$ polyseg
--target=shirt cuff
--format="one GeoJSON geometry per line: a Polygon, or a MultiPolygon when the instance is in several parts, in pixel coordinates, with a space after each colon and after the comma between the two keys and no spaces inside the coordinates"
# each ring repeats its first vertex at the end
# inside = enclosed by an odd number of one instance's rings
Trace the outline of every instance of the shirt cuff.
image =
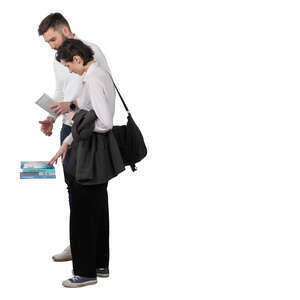
{"type": "Polygon", "coordinates": [[[54,119],[54,123],[55,122],[58,116],[50,114],[46,117],[50,117],[54,119]]]}
{"type": "Polygon", "coordinates": [[[69,145],[71,145],[73,141],[73,137],[71,132],[64,140],[63,143],[65,143],[69,145]]]}

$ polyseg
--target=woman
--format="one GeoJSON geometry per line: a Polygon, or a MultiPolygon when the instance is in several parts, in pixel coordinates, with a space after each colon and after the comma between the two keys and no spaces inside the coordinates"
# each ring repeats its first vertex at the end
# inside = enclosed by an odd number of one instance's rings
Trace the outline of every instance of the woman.
{"type": "MultiPolygon", "coordinates": [[[[68,68],[70,72],[74,72],[83,77],[83,86],[81,94],[77,101],[78,107],[76,112],[70,113],[73,121],[72,132],[64,141],[55,156],[50,160],[49,164],[57,163],[59,157],[64,161],[67,151],[70,151],[70,157],[66,170],[71,183],[72,202],[70,209],[70,241],[73,264],[73,277],[62,282],[64,287],[78,287],[97,283],[97,277],[108,277],[109,251],[109,223],[107,185],[109,180],[117,175],[125,169],[119,149],[112,132],[115,103],[115,91],[110,75],[106,72],[94,61],[92,49],[77,39],[67,39],[59,48],[56,55],[56,59],[68,68]]],[[[75,111],[75,106],[71,103],[70,108],[75,111]]]]}

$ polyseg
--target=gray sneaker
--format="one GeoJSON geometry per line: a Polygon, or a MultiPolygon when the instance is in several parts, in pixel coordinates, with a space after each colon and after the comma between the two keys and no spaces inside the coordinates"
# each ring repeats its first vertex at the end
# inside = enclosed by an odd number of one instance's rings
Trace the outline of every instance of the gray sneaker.
{"type": "Polygon", "coordinates": [[[62,284],[64,287],[73,288],[83,287],[89,285],[96,284],[97,282],[97,278],[84,277],[82,276],[75,275],[75,276],[62,282],[62,284]]]}
{"type": "Polygon", "coordinates": [[[60,253],[53,256],[52,259],[57,262],[63,262],[72,260],[72,258],[70,246],[68,246],[64,251],[60,253]]]}
{"type": "Polygon", "coordinates": [[[109,277],[109,269],[107,268],[98,268],[97,267],[96,272],[97,277],[109,277]]]}

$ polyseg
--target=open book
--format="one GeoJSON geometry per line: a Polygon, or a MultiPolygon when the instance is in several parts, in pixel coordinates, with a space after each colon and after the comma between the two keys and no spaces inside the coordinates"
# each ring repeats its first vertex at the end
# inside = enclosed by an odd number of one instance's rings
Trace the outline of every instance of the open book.
{"type": "Polygon", "coordinates": [[[44,93],[36,102],[37,106],[38,105],[50,114],[55,117],[59,116],[53,112],[50,107],[51,105],[56,103],[56,101],[51,98],[51,97],[44,93]]]}

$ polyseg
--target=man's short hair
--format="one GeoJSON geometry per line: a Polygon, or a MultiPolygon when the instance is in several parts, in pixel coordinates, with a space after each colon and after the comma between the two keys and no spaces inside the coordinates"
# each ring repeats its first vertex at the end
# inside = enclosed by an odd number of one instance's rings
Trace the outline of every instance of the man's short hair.
{"type": "Polygon", "coordinates": [[[44,18],[40,24],[38,30],[39,35],[43,35],[44,33],[48,31],[49,28],[52,28],[56,30],[61,26],[63,25],[68,27],[70,31],[70,27],[68,22],[63,15],[57,12],[55,13],[53,13],[44,18]]]}
{"type": "Polygon", "coordinates": [[[81,57],[83,61],[83,65],[87,65],[86,64],[94,59],[94,53],[92,49],[88,45],[84,44],[81,40],[75,39],[66,39],[58,49],[56,53],[56,59],[59,63],[62,59],[66,62],[72,62],[74,56],[79,56],[81,57]]]}

